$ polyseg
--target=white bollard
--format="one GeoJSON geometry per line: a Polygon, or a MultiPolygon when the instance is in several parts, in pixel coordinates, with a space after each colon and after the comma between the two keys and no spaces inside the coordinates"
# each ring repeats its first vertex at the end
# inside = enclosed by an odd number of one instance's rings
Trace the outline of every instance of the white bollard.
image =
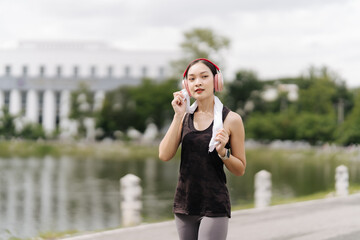
{"type": "Polygon", "coordinates": [[[347,166],[341,165],[336,168],[335,182],[336,181],[335,185],[336,191],[336,195],[339,196],[346,196],[348,195],[349,179],[349,175],[347,166]]]}
{"type": "Polygon", "coordinates": [[[142,193],[142,189],[140,185],[140,178],[132,174],[128,174],[120,179],[120,190],[121,200],[122,222],[122,226],[127,227],[141,224],[142,219],[141,216],[142,205],[141,198],[142,193]]]}
{"type": "Polygon", "coordinates": [[[271,173],[268,172],[264,170],[260,170],[255,176],[255,196],[254,194],[255,200],[255,208],[264,208],[270,205],[271,202],[272,190],[271,173]]]}

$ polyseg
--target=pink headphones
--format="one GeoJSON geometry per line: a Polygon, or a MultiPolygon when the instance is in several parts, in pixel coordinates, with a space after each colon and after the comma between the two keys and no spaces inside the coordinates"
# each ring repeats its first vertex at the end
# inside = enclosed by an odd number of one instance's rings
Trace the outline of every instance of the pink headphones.
{"type": "Polygon", "coordinates": [[[195,61],[202,60],[210,63],[216,68],[217,72],[217,73],[214,77],[214,87],[216,92],[219,92],[223,90],[223,79],[222,74],[218,66],[209,60],[204,58],[198,58],[200,59],[196,59],[189,63],[189,64],[183,74],[183,78],[182,82],[183,88],[185,88],[187,91],[190,97],[192,97],[191,96],[187,81],[186,80],[186,74],[192,62],[193,63],[195,61]]]}

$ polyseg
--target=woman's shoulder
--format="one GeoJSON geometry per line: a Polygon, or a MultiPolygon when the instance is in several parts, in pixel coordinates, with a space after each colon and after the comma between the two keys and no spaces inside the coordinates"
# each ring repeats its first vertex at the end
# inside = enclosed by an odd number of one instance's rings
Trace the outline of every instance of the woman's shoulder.
{"type": "Polygon", "coordinates": [[[237,113],[233,111],[229,110],[229,111],[226,118],[224,123],[226,124],[227,122],[230,126],[243,125],[243,122],[241,116],[237,113]]]}

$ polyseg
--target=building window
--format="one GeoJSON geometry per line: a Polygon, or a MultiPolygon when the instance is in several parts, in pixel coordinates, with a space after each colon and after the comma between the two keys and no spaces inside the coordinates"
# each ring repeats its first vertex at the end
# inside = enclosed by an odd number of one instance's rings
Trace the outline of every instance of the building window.
{"type": "Polygon", "coordinates": [[[10,91],[5,91],[4,94],[4,107],[7,109],[9,109],[10,97],[10,91]]]}
{"type": "Polygon", "coordinates": [[[126,66],[125,69],[125,77],[130,77],[131,71],[131,70],[129,66],[126,66]]]}
{"type": "Polygon", "coordinates": [[[142,77],[146,77],[147,75],[147,67],[143,66],[145,67],[142,67],[142,77]]]}
{"type": "Polygon", "coordinates": [[[11,74],[11,66],[10,65],[6,65],[5,68],[5,74],[6,76],[10,76],[11,74]]]}
{"type": "Polygon", "coordinates": [[[40,91],[38,97],[38,101],[39,105],[38,103],[39,108],[38,121],[39,124],[42,124],[43,120],[43,104],[44,92],[42,91],[40,91]]]}
{"type": "Polygon", "coordinates": [[[107,74],[109,78],[112,78],[113,76],[113,67],[111,66],[110,65],[107,69],[107,74]]]}
{"type": "Polygon", "coordinates": [[[28,67],[27,66],[23,66],[22,69],[22,76],[25,77],[28,75],[28,67]]]}
{"type": "Polygon", "coordinates": [[[23,116],[25,115],[27,95],[27,91],[22,91],[21,94],[21,112],[23,116]]]}
{"type": "Polygon", "coordinates": [[[57,66],[56,69],[56,75],[59,79],[62,75],[62,67],[61,66],[57,66]]]}
{"type": "Polygon", "coordinates": [[[44,77],[45,73],[45,67],[44,66],[40,66],[39,71],[40,77],[44,77]]]}
{"type": "Polygon", "coordinates": [[[56,106],[55,105],[56,111],[56,119],[55,121],[56,127],[59,127],[60,121],[60,110],[61,98],[61,94],[60,92],[56,92],[55,94],[56,106]]]}
{"type": "Polygon", "coordinates": [[[91,77],[95,77],[96,75],[96,67],[95,66],[91,66],[90,71],[90,73],[91,77]]]}
{"type": "Polygon", "coordinates": [[[73,69],[73,74],[74,78],[78,78],[79,74],[79,67],[78,66],[74,66],[73,69]]]}

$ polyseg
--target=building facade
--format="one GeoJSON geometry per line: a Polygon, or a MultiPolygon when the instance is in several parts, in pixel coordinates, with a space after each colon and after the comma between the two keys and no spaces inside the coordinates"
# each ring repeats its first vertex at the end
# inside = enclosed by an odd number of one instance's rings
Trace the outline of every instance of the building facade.
{"type": "Polygon", "coordinates": [[[177,56],[175,52],[155,52],[125,51],[117,49],[101,42],[22,42],[16,48],[0,49],[0,109],[7,107],[12,115],[20,116],[25,122],[40,123],[46,132],[52,132],[58,127],[65,130],[69,125],[70,97],[71,91],[78,89],[81,83],[85,83],[93,94],[94,99],[93,110],[101,107],[106,91],[112,90],[123,85],[136,85],[140,83],[142,78],[147,77],[160,81],[169,76],[169,62],[177,56]]]}

